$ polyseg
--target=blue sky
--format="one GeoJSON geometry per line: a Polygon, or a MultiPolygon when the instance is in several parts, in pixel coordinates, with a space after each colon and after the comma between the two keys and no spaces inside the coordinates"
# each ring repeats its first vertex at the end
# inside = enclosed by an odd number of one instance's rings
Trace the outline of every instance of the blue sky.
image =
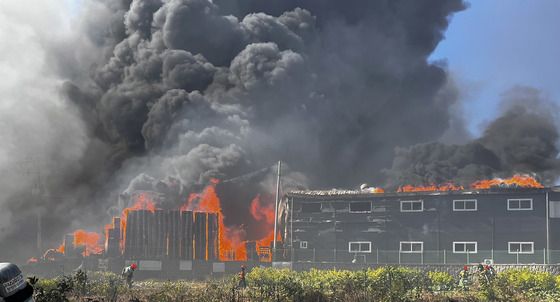
{"type": "Polygon", "coordinates": [[[513,0],[503,1],[472,0],[468,9],[454,16],[446,33],[446,39],[440,43],[430,59],[446,59],[450,71],[456,78],[464,94],[463,109],[469,129],[475,135],[479,135],[483,125],[499,113],[498,104],[501,93],[515,85],[529,85],[540,89],[553,101],[560,103],[560,0],[513,0]]]}

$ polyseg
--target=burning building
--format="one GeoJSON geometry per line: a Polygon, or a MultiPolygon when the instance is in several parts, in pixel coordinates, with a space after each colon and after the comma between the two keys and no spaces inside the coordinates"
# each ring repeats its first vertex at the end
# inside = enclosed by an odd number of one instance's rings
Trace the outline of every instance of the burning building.
{"type": "Polygon", "coordinates": [[[239,268],[237,262],[271,262],[271,244],[273,240],[274,206],[270,198],[259,195],[249,202],[246,210],[260,227],[258,237],[246,235],[243,225],[225,225],[220,198],[215,190],[219,180],[213,180],[201,193],[192,193],[182,205],[169,208],[169,202],[159,193],[148,191],[134,191],[121,197],[119,203],[130,205],[122,210],[120,216],[112,217],[112,222],[104,227],[104,241],[101,233],[79,230],[65,235],[62,244],[56,249],[51,249],[40,259],[29,260],[30,265],[39,262],[54,265],[58,263],[70,265],[84,263],[90,269],[112,270],[118,272],[127,263],[136,262],[140,271],[149,271],[147,277],[188,277],[184,272],[191,271],[193,277],[222,272],[228,267],[234,272],[239,268]]]}
{"type": "Polygon", "coordinates": [[[120,257],[119,246],[122,246],[122,255],[129,260],[148,259],[201,260],[210,261],[218,259],[218,236],[219,230],[218,221],[219,217],[217,213],[199,212],[172,210],[161,210],[136,210],[126,211],[126,228],[121,228],[121,218],[115,217],[112,227],[107,228],[106,252],[107,256],[120,257]]]}
{"type": "Polygon", "coordinates": [[[286,193],[283,201],[286,207],[287,217],[284,231],[286,235],[286,247],[292,251],[284,260],[296,262],[311,262],[388,264],[409,263],[421,264],[434,263],[475,263],[485,261],[500,263],[560,263],[560,188],[545,188],[533,179],[525,176],[516,176],[510,179],[474,182],[469,188],[450,184],[424,187],[404,186],[392,193],[364,188],[360,190],[294,191],[286,193]]]}

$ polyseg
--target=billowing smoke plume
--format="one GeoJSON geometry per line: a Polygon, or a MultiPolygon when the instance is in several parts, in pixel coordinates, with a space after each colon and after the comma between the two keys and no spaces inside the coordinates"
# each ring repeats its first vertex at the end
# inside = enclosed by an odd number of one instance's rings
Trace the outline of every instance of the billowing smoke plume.
{"type": "MultiPolygon", "coordinates": [[[[366,178],[372,178],[392,157],[392,147],[436,139],[445,131],[449,122],[448,107],[456,101],[446,90],[446,75],[442,67],[427,63],[427,58],[441,39],[451,13],[465,8],[460,1],[436,1],[428,5],[417,3],[356,1],[315,3],[308,1],[227,1],[190,0],[144,1],[121,1],[120,6],[111,1],[101,9],[85,11],[89,18],[100,20],[86,27],[89,39],[100,50],[112,49],[112,53],[97,60],[90,70],[90,80],[69,81],[65,86],[70,101],[78,105],[92,132],[111,146],[116,167],[121,166],[124,175],[134,175],[145,172],[157,178],[173,175],[188,186],[206,183],[210,177],[232,177],[283,160],[307,175],[312,186],[352,186],[366,178]],[[119,27],[109,20],[123,20],[119,27]],[[90,15],[99,13],[99,19],[90,15]]],[[[77,54],[68,49],[65,55],[57,59],[67,74],[81,73],[65,65],[66,58],[77,54]]]]}
{"type": "Polygon", "coordinates": [[[414,184],[418,185],[443,183],[452,181],[462,185],[467,185],[476,180],[498,177],[509,177],[516,173],[536,174],[542,182],[549,185],[554,183],[559,175],[560,161],[558,157],[558,120],[556,115],[558,111],[555,105],[543,97],[538,90],[527,87],[516,87],[505,93],[501,105],[503,111],[500,117],[490,123],[480,138],[463,145],[447,145],[435,142],[415,145],[408,148],[396,148],[396,155],[391,169],[385,171],[389,182],[389,186],[395,187],[404,184],[414,184]]]}
{"type": "MultiPolygon", "coordinates": [[[[35,230],[35,207],[49,211],[43,234],[54,234],[45,240],[56,240],[77,221],[87,224],[108,218],[107,212],[127,190],[146,189],[181,198],[207,184],[210,178],[230,179],[259,170],[266,171],[254,186],[268,189],[273,186],[271,166],[280,159],[290,165],[285,174],[296,184],[314,187],[354,187],[361,182],[382,183],[388,173],[392,182],[434,182],[527,171],[551,176],[556,166],[556,132],[552,117],[546,118],[532,106],[509,105],[503,116],[490,125],[482,138],[464,146],[447,146],[436,143],[398,150],[393,166],[386,174],[379,172],[391,165],[394,149],[437,140],[450,127],[450,108],[458,99],[444,67],[427,59],[442,38],[452,14],[466,8],[462,0],[437,0],[428,2],[397,0],[386,1],[220,0],[83,0],[75,20],[63,35],[53,37],[44,24],[32,27],[41,41],[36,42],[49,72],[39,77],[51,81],[44,86],[60,88],[60,94],[39,94],[36,100],[2,103],[2,142],[0,163],[3,175],[11,175],[16,167],[5,163],[25,153],[44,156],[41,181],[31,181],[33,177],[1,179],[0,239],[13,243],[23,235],[34,238],[35,230]],[[42,198],[26,196],[35,182],[41,185],[42,198]]],[[[251,201],[248,195],[227,200],[230,210],[243,209],[235,203],[251,201]]],[[[37,81],[19,82],[14,86],[23,91],[41,83],[37,81]]],[[[13,253],[9,243],[0,245],[0,256],[13,253]]],[[[238,223],[235,212],[229,214],[225,223],[238,223]]],[[[226,181],[220,194],[228,195],[229,189],[226,181]]]]}

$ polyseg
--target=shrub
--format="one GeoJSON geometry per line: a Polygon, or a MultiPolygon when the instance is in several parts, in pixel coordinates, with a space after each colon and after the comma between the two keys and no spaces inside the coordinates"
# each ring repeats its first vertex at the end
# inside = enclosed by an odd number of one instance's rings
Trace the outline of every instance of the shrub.
{"type": "Polygon", "coordinates": [[[428,271],[428,277],[430,281],[430,288],[435,291],[445,291],[453,289],[455,284],[455,280],[452,275],[447,272],[430,271],[429,273],[428,271]]]}

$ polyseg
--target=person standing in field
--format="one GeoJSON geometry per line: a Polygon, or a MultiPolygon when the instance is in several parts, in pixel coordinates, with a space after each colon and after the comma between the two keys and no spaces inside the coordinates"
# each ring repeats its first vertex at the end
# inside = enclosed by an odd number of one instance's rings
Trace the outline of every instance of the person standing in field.
{"type": "Polygon", "coordinates": [[[247,287],[246,280],[246,274],[245,267],[243,264],[241,267],[241,272],[238,273],[239,279],[238,288],[245,288],[247,287]]]}
{"type": "Polygon", "coordinates": [[[467,265],[465,265],[459,274],[459,288],[465,291],[468,290],[469,276],[469,269],[467,265]]]}
{"type": "Polygon", "coordinates": [[[131,265],[124,268],[121,274],[122,276],[125,280],[127,284],[128,288],[132,288],[133,278],[133,274],[137,267],[138,266],[134,263],[131,264],[131,265]]]}

